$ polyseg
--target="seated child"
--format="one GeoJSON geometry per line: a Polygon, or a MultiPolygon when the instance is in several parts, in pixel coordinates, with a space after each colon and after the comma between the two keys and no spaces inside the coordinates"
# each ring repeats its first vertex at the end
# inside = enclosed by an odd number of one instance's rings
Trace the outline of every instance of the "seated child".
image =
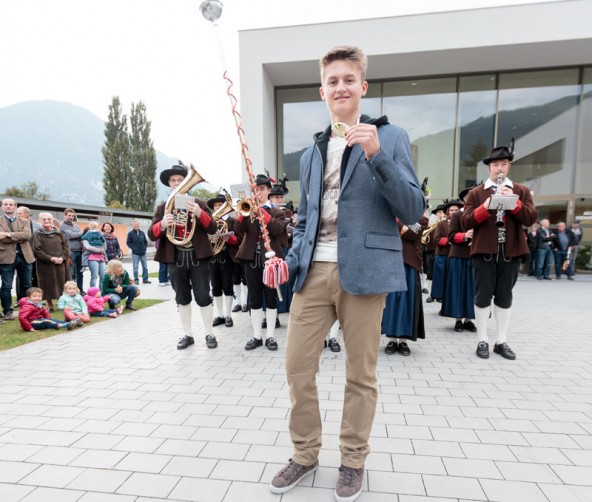
{"type": "Polygon", "coordinates": [[[64,318],[68,321],[76,319],[80,319],[84,323],[88,323],[90,319],[87,305],[80,294],[80,291],[75,281],[67,281],[64,286],[63,294],[58,300],[58,308],[64,311],[64,318]]]}
{"type": "Polygon", "coordinates": [[[99,317],[109,317],[116,318],[118,314],[122,314],[123,308],[119,307],[117,310],[113,309],[105,309],[103,304],[109,300],[109,296],[103,296],[99,288],[95,287],[89,287],[87,293],[83,298],[87,305],[90,316],[99,317]]]}
{"type": "Polygon", "coordinates": [[[30,287],[26,292],[26,297],[18,301],[19,309],[19,322],[24,331],[34,331],[48,329],[57,329],[66,328],[70,330],[78,326],[82,325],[82,321],[78,320],[64,321],[52,319],[48,311],[44,306],[42,301],[43,293],[42,289],[34,287],[30,287]]]}

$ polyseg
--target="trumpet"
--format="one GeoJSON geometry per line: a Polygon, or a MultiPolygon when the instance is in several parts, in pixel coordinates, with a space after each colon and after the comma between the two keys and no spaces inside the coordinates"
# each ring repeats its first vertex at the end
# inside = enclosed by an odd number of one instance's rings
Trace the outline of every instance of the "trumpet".
{"type": "Polygon", "coordinates": [[[242,199],[237,202],[237,206],[236,211],[244,217],[253,216],[253,203],[251,199],[246,197],[242,199]]]}
{"type": "Polygon", "coordinates": [[[196,185],[206,180],[200,175],[191,163],[188,168],[188,174],[183,180],[170,194],[167,199],[165,206],[165,213],[172,213],[174,218],[174,223],[166,229],[166,236],[171,243],[178,246],[186,246],[191,240],[195,231],[197,218],[194,214],[190,221],[188,212],[184,209],[175,207],[175,197],[178,195],[183,195],[190,191],[196,185]],[[181,239],[176,238],[177,227],[181,227],[184,229],[182,235],[185,236],[181,239]]]}

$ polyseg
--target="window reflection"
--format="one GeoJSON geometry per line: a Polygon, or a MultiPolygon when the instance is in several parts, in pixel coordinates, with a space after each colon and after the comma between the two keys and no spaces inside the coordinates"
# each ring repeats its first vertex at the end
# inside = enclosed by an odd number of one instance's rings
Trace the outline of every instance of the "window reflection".
{"type": "Polygon", "coordinates": [[[583,99],[581,109],[581,123],[579,139],[579,156],[576,173],[575,194],[592,193],[592,90],[592,67],[588,67],[584,69],[583,88],[583,99]]]}

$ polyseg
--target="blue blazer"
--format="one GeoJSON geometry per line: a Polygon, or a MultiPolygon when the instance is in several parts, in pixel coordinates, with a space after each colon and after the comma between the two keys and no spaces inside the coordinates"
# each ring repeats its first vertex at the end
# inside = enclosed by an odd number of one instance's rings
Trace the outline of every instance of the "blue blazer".
{"type": "MultiPolygon", "coordinates": [[[[361,146],[357,144],[345,150],[342,164],[337,229],[339,275],[343,289],[351,294],[376,294],[407,290],[403,265],[402,246],[396,218],[407,224],[416,223],[423,215],[426,203],[414,170],[407,133],[401,128],[389,124],[386,116],[372,121],[363,115],[360,121],[377,125],[381,149],[375,156],[367,160],[361,146]]],[[[293,244],[286,259],[294,292],[301,291],[311,266],[318,235],[323,181],[326,146],[330,136],[330,127],[315,136],[315,144],[306,150],[300,161],[300,183],[301,197],[297,215],[298,219],[293,234],[293,244]]]]}

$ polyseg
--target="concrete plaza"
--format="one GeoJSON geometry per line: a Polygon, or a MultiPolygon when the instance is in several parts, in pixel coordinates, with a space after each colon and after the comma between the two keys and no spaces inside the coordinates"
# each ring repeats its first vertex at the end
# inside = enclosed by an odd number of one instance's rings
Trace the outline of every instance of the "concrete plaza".
{"type": "MultiPolygon", "coordinates": [[[[262,348],[246,353],[243,348],[251,333],[248,313],[234,314],[234,328],[217,327],[218,349],[206,349],[196,308],[193,313],[197,344],[181,352],[175,349],[181,330],[170,287],[159,287],[157,283],[142,286],[144,297],[170,299],[157,306],[0,353],[0,502],[138,502],[142,501],[283,502],[332,500],[340,460],[338,441],[344,382],[344,353],[324,352],[318,379],[324,430],[324,443],[318,473],[281,497],[268,492],[269,479],[292,456],[288,428],[289,399],[284,370],[284,355],[287,315],[281,314],[282,327],[276,333],[280,349],[275,353],[262,348]]],[[[494,354],[487,360],[477,359],[475,334],[453,332],[454,320],[438,317],[439,304],[424,304],[428,338],[411,344],[412,356],[379,354],[378,371],[380,392],[361,502],[473,501],[592,501],[592,276],[577,275],[576,281],[538,281],[521,277],[516,287],[509,342],[518,359],[510,362],[494,354]]]]}

